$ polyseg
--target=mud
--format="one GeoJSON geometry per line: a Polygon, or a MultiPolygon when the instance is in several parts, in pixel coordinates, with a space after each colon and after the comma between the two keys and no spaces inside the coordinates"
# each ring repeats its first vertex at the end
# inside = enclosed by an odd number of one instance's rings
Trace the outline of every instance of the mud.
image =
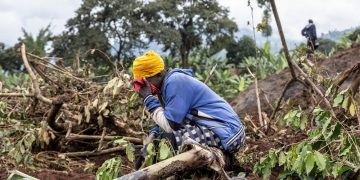
{"type": "Polygon", "coordinates": [[[7,179],[8,173],[8,171],[6,169],[2,168],[0,170],[0,179],[2,180],[7,179]]]}
{"type": "Polygon", "coordinates": [[[160,177],[164,177],[164,175],[172,174],[170,173],[173,172],[177,173],[182,170],[186,168],[186,164],[183,162],[179,160],[178,160],[176,161],[175,161],[170,164],[165,168],[164,168],[158,172],[159,176],[160,177]]]}
{"type": "MultiPolygon", "coordinates": [[[[41,180],[83,180],[87,180],[96,179],[95,175],[98,168],[107,160],[116,156],[120,156],[122,160],[122,166],[120,167],[120,171],[119,175],[121,176],[129,173],[134,171],[133,163],[128,160],[124,154],[119,154],[113,153],[115,154],[108,154],[100,156],[95,156],[87,158],[88,162],[94,163],[93,169],[85,173],[83,168],[79,167],[80,168],[75,168],[70,171],[63,171],[55,167],[50,168],[52,169],[44,168],[37,168],[34,170],[20,166],[18,167],[14,167],[0,168],[0,180],[5,180],[10,174],[10,170],[17,170],[21,172],[41,180]]],[[[74,158],[73,161],[77,161],[74,158]]]]}
{"type": "MultiPolygon", "coordinates": [[[[20,169],[18,170],[33,177],[37,178],[41,180],[84,180],[84,179],[88,180],[95,179],[95,175],[92,173],[85,173],[71,172],[59,171],[47,169],[45,169],[38,171],[34,171],[27,169],[20,169]]],[[[0,169],[0,178],[1,180],[5,180],[10,173],[8,170],[4,169],[0,169]]]]}

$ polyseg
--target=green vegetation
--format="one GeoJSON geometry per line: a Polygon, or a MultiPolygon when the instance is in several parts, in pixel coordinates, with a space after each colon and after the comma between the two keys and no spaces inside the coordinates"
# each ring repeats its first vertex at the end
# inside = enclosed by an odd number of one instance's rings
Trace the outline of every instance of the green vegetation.
{"type": "Polygon", "coordinates": [[[119,174],[119,170],[122,160],[121,162],[121,158],[116,157],[114,158],[113,158],[106,160],[98,170],[97,169],[96,176],[96,180],[111,180],[117,178],[119,174]]]}
{"type": "MultiPolygon", "coordinates": [[[[149,42],[156,42],[163,46],[163,51],[169,51],[172,56],[179,56],[182,61],[182,66],[187,68],[188,62],[188,58],[192,50],[203,45],[210,45],[222,38],[232,38],[234,32],[238,30],[236,23],[228,17],[228,10],[219,5],[217,1],[192,1],[190,4],[187,0],[173,1],[158,0],[146,2],[135,0],[108,1],[104,0],[89,0],[84,2],[76,12],[76,17],[70,19],[67,24],[67,29],[62,35],[55,37],[54,48],[54,55],[66,58],[66,65],[72,64],[72,58],[76,55],[80,55],[90,49],[98,49],[107,53],[114,52],[113,59],[120,63],[128,66],[138,48],[143,50],[149,42]]],[[[102,62],[100,57],[92,57],[92,63],[98,64],[102,62]]]]}
{"type": "Polygon", "coordinates": [[[265,43],[264,47],[259,49],[259,56],[258,58],[254,57],[249,57],[244,59],[244,60],[239,66],[244,69],[245,73],[246,71],[247,66],[251,71],[255,73],[258,79],[262,79],[270,75],[275,73],[279,73],[281,71],[286,67],[287,67],[287,63],[285,58],[283,54],[275,55],[271,53],[270,47],[270,43],[269,42],[265,43]]]}
{"type": "Polygon", "coordinates": [[[228,63],[237,65],[242,62],[243,62],[245,58],[251,57],[255,57],[257,49],[255,41],[251,37],[247,36],[243,36],[240,40],[236,42],[234,41],[229,44],[226,49],[228,52],[226,56],[228,60],[228,63]]]}
{"type": "Polygon", "coordinates": [[[19,90],[21,89],[25,91],[27,90],[23,88],[23,87],[29,83],[30,79],[28,74],[21,72],[7,72],[4,70],[0,68],[0,80],[2,87],[2,91],[4,92],[15,89],[19,90]]]}
{"type": "Polygon", "coordinates": [[[13,47],[6,48],[5,45],[6,44],[0,43],[0,63],[1,69],[5,70],[6,71],[16,71],[20,69],[22,63],[21,63],[18,51],[17,52],[18,46],[19,45],[16,45],[13,47]]]}
{"type": "MultiPolygon", "coordinates": [[[[260,23],[256,26],[257,30],[261,32],[263,36],[268,38],[269,37],[272,35],[272,28],[270,24],[271,18],[271,8],[270,4],[268,0],[257,0],[258,4],[258,6],[264,9],[261,23],[260,23]]],[[[250,6],[250,1],[248,1],[248,2],[250,6]]]]}
{"type": "Polygon", "coordinates": [[[45,28],[40,29],[38,34],[37,34],[35,38],[29,33],[24,29],[22,29],[23,35],[24,36],[19,38],[19,42],[14,45],[13,47],[5,48],[5,45],[2,43],[0,43],[0,66],[3,70],[8,71],[19,71],[22,64],[21,56],[19,52],[20,45],[23,43],[28,47],[30,53],[37,55],[42,57],[46,55],[45,51],[45,47],[47,44],[52,38],[52,34],[50,31],[50,25],[49,25],[45,28]]]}
{"type": "MultiPolygon", "coordinates": [[[[355,116],[357,107],[358,101],[352,98],[353,96],[346,90],[335,94],[333,106],[338,109],[343,109],[346,113],[342,114],[342,118],[336,117],[332,117],[330,111],[317,107],[311,112],[299,109],[290,110],[280,121],[282,124],[300,129],[307,133],[307,138],[289,147],[285,146],[278,149],[272,149],[255,164],[254,173],[261,174],[264,179],[269,178],[272,169],[277,166],[282,166],[285,170],[279,175],[281,179],[289,177],[308,178],[321,178],[330,177],[337,178],[350,170],[357,171],[357,166],[360,162],[359,139],[354,136],[353,133],[355,127],[349,124],[348,120],[355,116]],[[315,127],[308,128],[309,121],[314,121],[315,127]]],[[[331,92],[332,88],[331,86],[328,91],[331,92]]]]}
{"type": "Polygon", "coordinates": [[[336,42],[329,39],[318,39],[319,46],[317,50],[318,51],[325,55],[330,55],[330,54],[336,47],[336,42]]]}
{"type": "Polygon", "coordinates": [[[350,40],[353,42],[360,42],[360,28],[358,28],[356,29],[347,36],[349,39],[350,40]]]}
{"type": "Polygon", "coordinates": [[[219,42],[219,39],[229,38],[233,38],[233,33],[238,30],[236,23],[228,17],[228,10],[223,7],[216,1],[192,1],[190,2],[186,0],[173,1],[161,0],[155,0],[157,1],[152,1],[144,7],[146,13],[150,15],[146,17],[147,22],[151,22],[154,24],[148,25],[150,32],[146,32],[150,40],[154,40],[163,45],[165,51],[169,50],[172,56],[179,54],[182,62],[182,67],[188,67],[188,58],[192,50],[199,47],[214,44],[214,42],[219,42]],[[150,28],[155,28],[155,32],[150,28]]]}

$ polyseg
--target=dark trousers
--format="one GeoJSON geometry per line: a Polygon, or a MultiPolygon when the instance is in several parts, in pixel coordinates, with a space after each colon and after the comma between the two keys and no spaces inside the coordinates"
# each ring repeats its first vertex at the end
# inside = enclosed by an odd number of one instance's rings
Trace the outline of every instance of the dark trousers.
{"type": "Polygon", "coordinates": [[[317,48],[316,44],[316,40],[314,39],[308,38],[307,45],[309,49],[309,52],[307,53],[314,53],[315,49],[317,48]]]}

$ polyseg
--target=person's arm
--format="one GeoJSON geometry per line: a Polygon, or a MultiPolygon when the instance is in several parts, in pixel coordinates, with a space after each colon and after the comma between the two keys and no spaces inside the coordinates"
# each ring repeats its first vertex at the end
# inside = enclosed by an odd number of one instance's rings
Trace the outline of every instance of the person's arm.
{"type": "Polygon", "coordinates": [[[152,118],[158,126],[163,129],[167,132],[169,133],[172,132],[172,129],[169,124],[167,120],[163,114],[164,114],[161,106],[159,100],[152,95],[150,87],[147,81],[145,79],[144,84],[139,90],[139,94],[143,99],[143,101],[147,108],[151,114],[152,118]]]}
{"type": "Polygon", "coordinates": [[[158,99],[151,95],[144,98],[144,102],[146,106],[151,114],[153,120],[163,129],[167,132],[172,132],[173,130],[177,130],[181,127],[186,116],[189,111],[191,100],[193,95],[191,87],[188,85],[187,80],[182,78],[187,78],[182,76],[173,76],[171,82],[167,83],[166,88],[165,86],[166,95],[165,99],[166,103],[165,108],[162,108],[158,99]]]}
{"type": "Polygon", "coordinates": [[[148,95],[144,100],[144,102],[147,108],[151,114],[151,116],[155,123],[166,132],[169,133],[170,133],[174,130],[173,129],[170,125],[164,114],[164,110],[161,106],[159,100],[154,97],[152,96],[154,95],[148,95]]]}
{"type": "Polygon", "coordinates": [[[306,27],[304,27],[301,32],[302,36],[306,36],[306,30],[307,32],[306,27]]]}
{"type": "Polygon", "coordinates": [[[173,130],[177,130],[181,128],[181,124],[176,123],[173,121],[167,119],[164,113],[164,109],[162,107],[158,107],[160,108],[155,109],[153,113],[152,112],[152,117],[154,121],[158,124],[162,124],[161,125],[166,132],[171,132],[173,130]]]}

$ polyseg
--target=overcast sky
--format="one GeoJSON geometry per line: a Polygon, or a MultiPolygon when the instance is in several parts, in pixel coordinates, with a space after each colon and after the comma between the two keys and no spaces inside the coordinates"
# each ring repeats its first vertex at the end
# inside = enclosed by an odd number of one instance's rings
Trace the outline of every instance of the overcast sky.
{"type": "MultiPolygon", "coordinates": [[[[22,34],[21,29],[22,27],[33,34],[35,34],[43,27],[50,23],[52,24],[52,32],[57,34],[64,30],[64,26],[67,20],[75,15],[74,11],[80,6],[82,0],[0,0],[0,41],[8,45],[13,45],[22,34]]],[[[360,6],[360,0],[276,0],[279,13],[285,33],[286,38],[297,40],[303,39],[300,34],[301,29],[306,25],[308,19],[312,18],[317,26],[318,34],[325,33],[331,30],[342,30],[347,28],[359,26],[360,22],[358,9],[360,6]]],[[[247,21],[251,21],[251,13],[250,9],[247,5],[248,0],[219,0],[220,4],[230,9],[230,15],[238,24],[239,28],[251,27],[247,25],[247,21]]],[[[257,7],[256,0],[251,0],[254,10],[254,14],[255,24],[260,21],[262,10],[257,7]]],[[[273,28],[276,28],[275,22],[272,21],[273,28]]]]}

